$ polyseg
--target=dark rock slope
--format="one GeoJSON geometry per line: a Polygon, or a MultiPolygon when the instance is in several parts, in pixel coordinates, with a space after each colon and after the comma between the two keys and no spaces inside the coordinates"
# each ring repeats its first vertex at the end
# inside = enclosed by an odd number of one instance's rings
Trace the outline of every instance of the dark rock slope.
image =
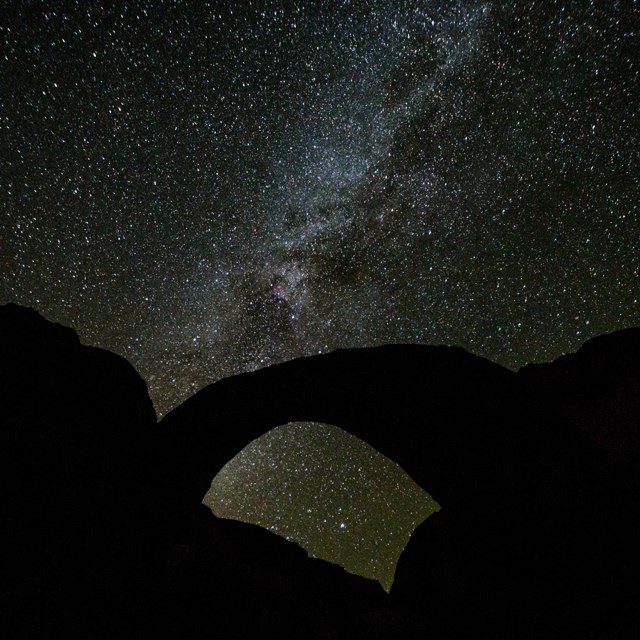
{"type": "Polygon", "coordinates": [[[143,381],[126,361],[108,352],[80,345],[74,331],[49,323],[34,311],[10,305],[0,308],[1,445],[4,551],[2,559],[1,616],[14,637],[256,637],[466,637],[599,638],[632,637],[638,626],[638,501],[636,497],[640,356],[639,329],[590,340],[577,354],[549,364],[526,367],[517,374],[458,348],[403,345],[341,351],[294,361],[211,384],[157,423],[143,381]],[[390,597],[374,583],[307,556],[300,548],[254,526],[215,519],[200,503],[215,473],[250,441],[281,423],[304,420],[334,424],[358,436],[400,464],[443,508],[418,527],[402,557],[390,597]]]}
{"type": "MultiPolygon", "coordinates": [[[[34,311],[10,305],[0,308],[0,445],[3,547],[0,574],[2,581],[2,618],[17,628],[29,629],[34,638],[65,633],[67,627],[80,634],[80,616],[70,615],[69,606],[89,613],[103,601],[111,587],[117,589],[122,575],[121,568],[137,561],[146,546],[145,539],[148,522],[142,505],[149,488],[147,472],[157,419],[143,380],[126,360],[107,351],[81,345],[73,330],[48,322],[34,311]]],[[[87,613],[83,625],[98,618],[87,613]]]]}
{"type": "Polygon", "coordinates": [[[584,432],[605,451],[614,463],[622,465],[633,475],[640,473],[640,328],[632,328],[594,338],[585,343],[577,353],[563,355],[551,363],[526,365],[518,373],[540,392],[545,401],[556,406],[565,420],[584,432]]]}

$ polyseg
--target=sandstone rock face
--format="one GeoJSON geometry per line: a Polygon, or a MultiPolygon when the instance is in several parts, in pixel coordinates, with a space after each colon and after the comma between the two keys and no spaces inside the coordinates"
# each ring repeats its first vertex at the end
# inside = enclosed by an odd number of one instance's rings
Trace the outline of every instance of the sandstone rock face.
{"type": "Polygon", "coordinates": [[[640,337],[635,329],[588,342],[577,354],[515,373],[457,348],[402,345],[343,351],[306,358],[218,382],[202,390],[157,424],[144,382],[126,361],[106,351],[81,345],[74,331],[48,322],[33,311],[12,305],[0,308],[0,454],[3,504],[2,619],[13,637],[263,637],[462,637],[600,638],[627,637],[638,626],[638,516],[636,452],[625,453],[638,436],[637,376],[640,365],[640,337]],[[217,471],[244,446],[273,427],[293,421],[312,421],[336,425],[359,437],[398,463],[440,503],[442,509],[419,526],[401,558],[390,597],[376,584],[309,557],[301,549],[250,525],[215,519],[200,503],[217,471]]]}

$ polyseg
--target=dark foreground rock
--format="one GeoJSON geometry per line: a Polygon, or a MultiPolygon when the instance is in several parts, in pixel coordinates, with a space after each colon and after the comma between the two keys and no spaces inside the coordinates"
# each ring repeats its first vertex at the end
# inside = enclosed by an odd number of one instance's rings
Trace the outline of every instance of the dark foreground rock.
{"type": "Polygon", "coordinates": [[[594,338],[585,343],[577,353],[564,355],[550,363],[526,365],[518,373],[540,392],[546,402],[555,405],[563,418],[580,430],[584,431],[610,458],[615,464],[623,466],[633,475],[640,473],[640,328],[632,328],[594,338]]]}
{"type": "Polygon", "coordinates": [[[221,381],[202,390],[157,424],[144,382],[126,361],[108,352],[81,345],[74,331],[48,322],[33,311],[10,305],[0,308],[0,412],[4,550],[1,568],[1,619],[12,637],[262,637],[436,637],[624,638],[637,631],[640,568],[637,448],[639,426],[640,330],[630,330],[590,340],[578,354],[514,373],[458,348],[402,345],[343,351],[302,359],[221,381]],[[390,596],[375,583],[309,557],[300,548],[252,525],[218,520],[200,504],[216,472],[248,443],[275,426],[294,420],[332,423],[358,436],[401,465],[443,508],[418,527],[402,556],[390,596]]]}

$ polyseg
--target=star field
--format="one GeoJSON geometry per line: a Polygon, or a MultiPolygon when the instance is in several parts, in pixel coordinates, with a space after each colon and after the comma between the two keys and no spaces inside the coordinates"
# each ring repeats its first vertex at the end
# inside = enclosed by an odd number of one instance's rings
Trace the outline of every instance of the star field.
{"type": "Polygon", "coordinates": [[[297,357],[331,350],[393,342],[456,344],[512,368],[574,350],[594,335],[640,323],[640,213],[640,8],[635,0],[554,2],[426,1],[190,3],[158,0],[133,2],[14,2],[0,13],[0,270],[0,300],[34,307],[52,320],[75,327],[84,342],[108,348],[127,357],[140,372],[161,415],[203,386],[227,376],[297,357]]]}
{"type": "Polygon", "coordinates": [[[415,527],[439,507],[400,467],[354,436],[328,424],[292,423],[275,429],[249,445],[220,471],[204,501],[216,515],[257,524],[302,545],[312,556],[330,560],[357,574],[379,580],[388,592],[392,584],[397,560],[415,527]]]}

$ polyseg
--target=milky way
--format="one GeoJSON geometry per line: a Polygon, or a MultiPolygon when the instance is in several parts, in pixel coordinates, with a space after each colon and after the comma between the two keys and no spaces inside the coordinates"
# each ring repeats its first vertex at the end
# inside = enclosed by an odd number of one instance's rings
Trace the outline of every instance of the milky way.
{"type": "Polygon", "coordinates": [[[14,3],[0,15],[0,236],[2,244],[0,299],[36,307],[50,319],[76,327],[83,341],[124,354],[144,376],[161,415],[198,389],[220,378],[292,358],[339,348],[397,342],[459,345],[513,368],[573,350],[593,335],[639,323],[640,10],[636,1],[578,2],[360,2],[324,3],[50,2],[14,3]]]}

